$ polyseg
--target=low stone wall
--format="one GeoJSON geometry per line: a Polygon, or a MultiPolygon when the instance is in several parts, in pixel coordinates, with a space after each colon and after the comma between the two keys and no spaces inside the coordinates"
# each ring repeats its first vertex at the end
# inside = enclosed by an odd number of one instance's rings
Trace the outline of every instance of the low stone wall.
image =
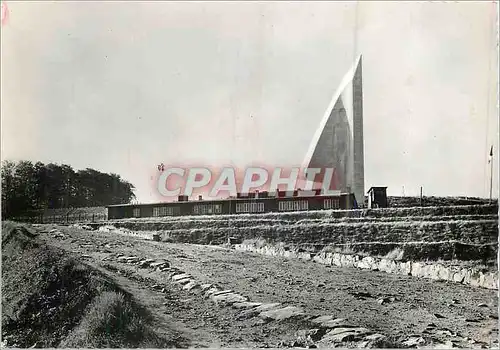
{"type": "Polygon", "coordinates": [[[234,246],[236,250],[253,252],[271,256],[277,256],[300,259],[317,262],[323,264],[341,267],[360,268],[413,276],[441,280],[451,281],[468,285],[481,287],[491,289],[498,289],[498,273],[475,268],[465,268],[457,266],[450,266],[440,263],[414,262],[410,261],[402,262],[383,258],[337,253],[321,252],[317,254],[306,252],[300,252],[273,245],[258,246],[254,244],[237,244],[234,246]]]}
{"type": "Polygon", "coordinates": [[[399,260],[426,261],[450,260],[471,261],[481,261],[485,264],[496,261],[498,256],[498,243],[476,244],[468,244],[455,240],[433,242],[424,241],[410,242],[366,242],[343,244],[332,244],[325,246],[321,246],[311,247],[305,244],[297,247],[315,253],[322,250],[332,253],[350,253],[363,256],[380,256],[384,257],[388,255],[395,257],[399,260]]]}
{"type": "Polygon", "coordinates": [[[127,229],[121,228],[117,228],[111,225],[107,225],[99,227],[98,231],[110,233],[117,234],[145,239],[149,240],[153,239],[153,233],[151,232],[137,231],[132,231],[127,229]]]}

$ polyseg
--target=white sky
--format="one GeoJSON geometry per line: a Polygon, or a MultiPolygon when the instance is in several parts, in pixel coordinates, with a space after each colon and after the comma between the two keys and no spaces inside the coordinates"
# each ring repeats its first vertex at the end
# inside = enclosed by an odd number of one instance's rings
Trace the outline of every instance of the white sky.
{"type": "MultiPolygon", "coordinates": [[[[389,194],[401,195],[403,185],[406,195],[417,195],[422,185],[425,195],[452,195],[489,196],[489,168],[487,161],[490,146],[494,144],[497,165],[498,145],[497,87],[498,71],[496,5],[491,2],[464,3],[342,2],[233,2],[14,2],[10,1],[8,22],[2,29],[2,158],[65,163],[77,169],[91,167],[100,171],[117,173],[134,184],[140,201],[152,201],[154,191],[150,179],[159,163],[172,164],[196,163],[216,166],[232,162],[241,167],[252,164],[300,165],[316,128],[340,80],[360,52],[363,56],[365,160],[365,187],[387,185],[389,194]]],[[[498,172],[495,166],[494,193],[498,193],[498,172]]]]}

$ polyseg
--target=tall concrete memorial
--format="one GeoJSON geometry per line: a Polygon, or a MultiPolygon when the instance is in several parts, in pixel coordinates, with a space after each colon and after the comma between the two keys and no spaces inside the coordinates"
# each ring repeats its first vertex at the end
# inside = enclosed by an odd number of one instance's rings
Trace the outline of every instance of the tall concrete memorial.
{"type": "Polygon", "coordinates": [[[303,163],[303,168],[334,168],[334,179],[337,189],[343,192],[353,192],[360,207],[364,205],[364,170],[363,115],[362,68],[362,59],[361,54],[342,80],[329,105],[319,126],[314,135],[303,163]]]}

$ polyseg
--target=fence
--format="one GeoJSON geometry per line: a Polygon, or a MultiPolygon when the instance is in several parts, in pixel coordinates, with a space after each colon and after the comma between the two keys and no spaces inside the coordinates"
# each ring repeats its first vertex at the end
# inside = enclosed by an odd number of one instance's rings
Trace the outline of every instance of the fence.
{"type": "Polygon", "coordinates": [[[83,213],[78,214],[55,215],[37,216],[26,216],[14,218],[11,220],[16,221],[38,224],[56,223],[63,224],[78,223],[95,222],[107,220],[107,214],[83,213]]]}

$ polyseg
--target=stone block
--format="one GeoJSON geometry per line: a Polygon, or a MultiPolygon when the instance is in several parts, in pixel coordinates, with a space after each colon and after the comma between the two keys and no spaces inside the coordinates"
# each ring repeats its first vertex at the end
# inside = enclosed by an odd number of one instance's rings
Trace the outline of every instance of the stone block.
{"type": "Polygon", "coordinates": [[[171,277],[172,281],[177,281],[183,279],[192,277],[190,275],[183,273],[179,274],[177,274],[171,277]]]}
{"type": "Polygon", "coordinates": [[[292,306],[288,306],[288,307],[266,311],[260,313],[259,316],[264,319],[279,320],[287,319],[293,317],[305,315],[303,309],[296,307],[292,306]]]}

